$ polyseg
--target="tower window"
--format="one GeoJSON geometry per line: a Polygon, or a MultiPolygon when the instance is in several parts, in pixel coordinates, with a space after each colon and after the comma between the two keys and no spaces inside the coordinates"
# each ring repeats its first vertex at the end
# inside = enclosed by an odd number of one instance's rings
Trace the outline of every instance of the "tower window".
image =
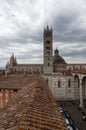
{"type": "Polygon", "coordinates": [[[50,52],[47,52],[48,55],[50,55],[50,52]]]}
{"type": "Polygon", "coordinates": [[[50,49],[49,45],[48,47],[46,47],[47,50],[51,50],[50,49]]]}
{"type": "Polygon", "coordinates": [[[46,38],[48,36],[46,33],[46,38]]]}
{"type": "Polygon", "coordinates": [[[50,58],[48,58],[48,61],[50,61],[50,58]]]}
{"type": "Polygon", "coordinates": [[[46,44],[50,44],[50,41],[46,41],[46,44]]]}
{"type": "Polygon", "coordinates": [[[48,65],[49,66],[50,66],[49,62],[48,65]]]}

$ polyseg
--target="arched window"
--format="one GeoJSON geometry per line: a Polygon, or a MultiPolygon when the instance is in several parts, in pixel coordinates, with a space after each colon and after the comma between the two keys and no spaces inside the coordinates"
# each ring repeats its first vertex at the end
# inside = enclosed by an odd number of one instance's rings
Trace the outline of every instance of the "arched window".
{"type": "Polygon", "coordinates": [[[70,89],[71,85],[71,81],[72,80],[68,79],[68,86],[70,89]]]}
{"type": "Polygon", "coordinates": [[[29,69],[29,72],[31,72],[31,69],[29,69]]]}
{"type": "Polygon", "coordinates": [[[50,41],[46,41],[46,44],[50,44],[50,41]]]}
{"type": "Polygon", "coordinates": [[[61,86],[61,82],[62,81],[58,80],[58,85],[59,89],[61,86]]]}
{"type": "Polygon", "coordinates": [[[47,54],[50,55],[50,52],[48,50],[47,54]]]}
{"type": "Polygon", "coordinates": [[[48,84],[48,79],[46,79],[46,83],[48,84]]]}
{"type": "Polygon", "coordinates": [[[49,62],[48,64],[48,68],[50,66],[49,62]]]}
{"type": "Polygon", "coordinates": [[[48,61],[50,61],[50,58],[48,58],[48,61]]]}
{"type": "Polygon", "coordinates": [[[37,67],[37,72],[39,72],[39,69],[37,67]]]}
{"type": "Polygon", "coordinates": [[[80,86],[79,77],[76,75],[75,74],[74,80],[75,88],[77,85],[78,89],[80,86]]]}
{"type": "Polygon", "coordinates": [[[48,46],[47,45],[46,50],[50,50],[50,46],[48,46]]]}

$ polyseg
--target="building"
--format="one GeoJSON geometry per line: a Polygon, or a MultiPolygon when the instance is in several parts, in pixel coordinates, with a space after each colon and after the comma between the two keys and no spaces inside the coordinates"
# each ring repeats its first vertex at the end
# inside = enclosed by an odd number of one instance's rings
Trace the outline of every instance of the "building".
{"type": "Polygon", "coordinates": [[[43,56],[44,63],[42,64],[18,64],[16,59],[13,53],[10,59],[8,63],[7,61],[6,68],[6,74],[12,74],[16,75],[21,74],[27,75],[26,74],[32,75],[33,74],[39,74],[43,77],[44,77],[52,92],[56,100],[58,99],[59,100],[80,100],[80,106],[83,107],[83,99],[86,99],[86,64],[68,64],[64,59],[61,55],[60,57],[59,51],[56,47],[56,49],[54,52],[54,57],[53,54],[53,31],[51,27],[51,30],[48,26],[45,28],[44,29],[43,37],[44,41],[44,58],[43,56]]]}
{"type": "Polygon", "coordinates": [[[59,108],[56,103],[48,86],[43,78],[39,76],[34,76],[36,75],[29,77],[28,80],[29,81],[28,85],[24,86],[23,87],[13,98],[11,98],[9,102],[3,106],[0,110],[0,130],[68,130],[65,121],[62,116],[59,110],[59,108]],[[31,79],[32,77],[32,81],[31,79]]]}

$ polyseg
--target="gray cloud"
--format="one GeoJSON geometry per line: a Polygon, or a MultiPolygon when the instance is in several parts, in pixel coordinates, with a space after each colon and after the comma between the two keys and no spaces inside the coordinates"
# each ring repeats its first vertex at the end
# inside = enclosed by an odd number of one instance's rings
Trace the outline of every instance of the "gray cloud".
{"type": "Polygon", "coordinates": [[[73,57],[77,56],[75,57],[81,57],[86,58],[86,49],[83,49],[83,51],[81,50],[77,51],[77,50],[72,51],[63,53],[63,56],[67,57],[68,56],[73,57]]]}
{"type": "MultiPolygon", "coordinates": [[[[54,0],[56,1],[50,0],[40,0],[36,1],[32,0],[4,0],[0,0],[0,49],[1,49],[0,53],[0,57],[4,56],[3,57],[3,61],[2,63],[2,58],[0,58],[1,64],[1,66],[5,65],[6,59],[8,60],[8,57],[10,57],[11,53],[14,52],[20,62],[25,61],[22,59],[26,59],[26,63],[27,62],[32,59],[32,62],[37,62],[41,61],[41,63],[43,59],[41,59],[43,56],[42,49],[43,51],[43,32],[44,26],[48,25],[46,24],[48,23],[50,27],[53,26],[53,30],[54,50],[56,46],[59,46],[60,52],[66,59],[69,55],[70,59],[67,60],[71,62],[71,59],[73,60],[74,57],[81,58],[83,58],[83,61],[85,61],[86,53],[86,5],[86,1],[84,0],[70,0],[72,1],[66,0],[54,0]],[[81,51],[80,49],[81,46],[81,51]]],[[[82,60],[78,60],[81,61],[82,63],[82,60]]]]}

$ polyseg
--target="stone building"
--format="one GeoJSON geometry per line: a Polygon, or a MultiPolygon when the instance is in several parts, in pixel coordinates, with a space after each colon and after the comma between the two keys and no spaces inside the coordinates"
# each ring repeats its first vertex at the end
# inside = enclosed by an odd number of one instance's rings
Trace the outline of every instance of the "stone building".
{"type": "MultiPolygon", "coordinates": [[[[47,26],[44,30],[43,37],[44,41],[44,55],[43,60],[44,60],[43,64],[18,64],[16,59],[13,53],[9,61],[6,65],[6,74],[12,74],[16,75],[21,74],[39,74],[43,77],[44,77],[50,88],[55,98],[56,99],[63,100],[61,99],[68,100],[80,100],[80,106],[83,106],[83,99],[86,99],[86,64],[76,64],[78,63],[72,64],[68,64],[60,54],[58,49],[56,47],[56,50],[54,52],[54,57],[53,54],[53,31],[51,27],[51,29],[47,26]]],[[[0,88],[2,89],[1,86],[0,88]]]]}
{"type": "Polygon", "coordinates": [[[12,54],[11,58],[10,56],[10,60],[11,61],[7,62],[6,67],[6,73],[7,73],[11,74],[9,73],[17,74],[33,74],[33,73],[37,74],[42,73],[43,69],[43,65],[41,64],[17,64],[17,61],[15,57],[14,58],[14,54],[12,54]]]}

